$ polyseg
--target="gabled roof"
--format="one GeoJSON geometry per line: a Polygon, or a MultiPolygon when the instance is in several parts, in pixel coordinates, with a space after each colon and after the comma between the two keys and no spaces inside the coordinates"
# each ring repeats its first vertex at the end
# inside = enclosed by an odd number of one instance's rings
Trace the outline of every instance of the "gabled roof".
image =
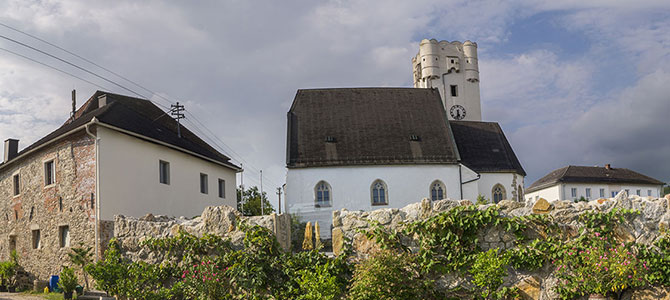
{"type": "Polygon", "coordinates": [[[600,167],[578,166],[567,166],[553,171],[533,183],[526,191],[528,193],[543,189],[554,185],[557,183],[593,183],[616,184],[635,184],[658,185],[663,185],[664,183],[658,180],[625,168],[612,168],[600,167]]]}
{"type": "Polygon", "coordinates": [[[525,177],[526,173],[521,165],[498,123],[494,122],[460,121],[450,121],[451,127],[460,156],[462,163],[473,170],[479,173],[484,172],[514,172],[525,177]]]}
{"type": "Polygon", "coordinates": [[[102,91],[98,91],[76,111],[74,120],[69,120],[59,128],[24,149],[12,160],[6,163],[8,164],[19,158],[24,154],[66,134],[73,130],[77,129],[96,118],[100,123],[131,132],[142,137],[165,143],[185,152],[191,152],[222,164],[236,170],[241,168],[230,162],[230,158],[224,155],[205,142],[181,124],[181,139],[177,134],[177,122],[150,101],[143,99],[120,95],[102,91]],[[107,104],[101,107],[98,105],[100,96],[106,96],[107,104]]]}
{"type": "Polygon", "coordinates": [[[314,89],[298,90],[291,108],[288,113],[287,156],[287,168],[327,166],[385,164],[455,164],[459,159],[439,93],[436,89],[401,88],[336,88],[334,89],[314,89]]]}

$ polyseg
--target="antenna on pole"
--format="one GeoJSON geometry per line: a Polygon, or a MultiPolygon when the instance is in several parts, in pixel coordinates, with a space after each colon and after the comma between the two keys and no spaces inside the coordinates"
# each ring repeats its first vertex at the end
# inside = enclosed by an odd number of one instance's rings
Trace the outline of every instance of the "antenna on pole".
{"type": "Polygon", "coordinates": [[[244,216],[244,176],[244,170],[243,165],[244,164],[240,163],[240,166],[242,170],[240,174],[241,178],[241,183],[240,187],[241,187],[240,206],[240,210],[244,216]]]}
{"type": "Polygon", "coordinates": [[[278,214],[281,214],[281,202],[282,188],[280,187],[277,188],[277,193],[276,193],[278,196],[278,214]]]}
{"type": "Polygon", "coordinates": [[[182,119],[186,117],[183,113],[184,109],[184,105],[180,105],[177,101],[176,104],[172,104],[171,107],[170,113],[177,121],[177,129],[178,137],[181,138],[180,125],[180,119],[182,119]]]}
{"type": "Polygon", "coordinates": [[[76,91],[74,88],[72,91],[72,106],[71,117],[73,121],[75,119],[76,107],[76,91]]]}
{"type": "Polygon", "coordinates": [[[264,215],[264,209],[263,192],[263,179],[262,170],[260,170],[260,186],[261,192],[260,192],[261,210],[261,215],[264,215]]]}

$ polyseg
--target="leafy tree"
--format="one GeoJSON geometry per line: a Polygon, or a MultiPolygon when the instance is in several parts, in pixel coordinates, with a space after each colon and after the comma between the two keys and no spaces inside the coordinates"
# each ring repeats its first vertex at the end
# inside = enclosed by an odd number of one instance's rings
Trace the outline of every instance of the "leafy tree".
{"type": "Polygon", "coordinates": [[[662,196],[668,194],[670,194],[670,186],[665,186],[663,189],[663,195],[660,196],[662,196]]]}
{"type": "Polygon", "coordinates": [[[84,278],[86,291],[90,289],[89,288],[87,274],[85,267],[92,262],[92,247],[84,247],[82,242],[79,247],[75,247],[71,248],[71,251],[68,255],[72,263],[80,267],[82,270],[84,278]]]}
{"type": "MultiPolygon", "coordinates": [[[[242,212],[246,216],[257,216],[261,215],[261,194],[257,186],[252,187],[244,190],[244,193],[238,186],[237,193],[237,202],[238,210],[242,212]],[[244,195],[244,202],[242,202],[242,195],[244,195]]],[[[274,209],[268,200],[266,192],[262,192],[262,200],[264,204],[263,213],[267,215],[274,212],[274,209]]]]}

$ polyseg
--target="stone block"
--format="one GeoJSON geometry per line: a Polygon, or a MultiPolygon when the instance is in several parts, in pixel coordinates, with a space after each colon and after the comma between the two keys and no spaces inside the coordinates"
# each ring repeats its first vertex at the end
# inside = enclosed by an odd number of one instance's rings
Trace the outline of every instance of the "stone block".
{"type": "Polygon", "coordinates": [[[380,209],[382,210],[377,210],[370,213],[368,217],[371,221],[375,221],[383,225],[389,224],[390,223],[392,219],[392,215],[391,214],[390,209],[380,209]]]}
{"type": "Polygon", "coordinates": [[[533,214],[546,214],[553,210],[553,205],[549,203],[546,199],[542,198],[539,199],[539,200],[534,203],[532,210],[533,214]]]}
{"type": "Polygon", "coordinates": [[[519,202],[511,200],[501,200],[497,205],[502,211],[507,212],[515,209],[520,208],[524,206],[524,203],[519,202]]]}
{"type": "Polygon", "coordinates": [[[341,228],[334,228],[332,231],[331,235],[332,243],[332,248],[335,255],[339,255],[342,254],[344,246],[344,235],[341,228]]]}
{"type": "Polygon", "coordinates": [[[521,296],[523,300],[539,300],[541,295],[540,282],[540,278],[536,276],[530,276],[523,279],[513,286],[518,288],[521,296]]]}
{"type": "Polygon", "coordinates": [[[630,297],[631,300],[653,300],[651,299],[658,300],[670,300],[670,288],[660,287],[648,287],[643,289],[635,290],[630,297]]]}

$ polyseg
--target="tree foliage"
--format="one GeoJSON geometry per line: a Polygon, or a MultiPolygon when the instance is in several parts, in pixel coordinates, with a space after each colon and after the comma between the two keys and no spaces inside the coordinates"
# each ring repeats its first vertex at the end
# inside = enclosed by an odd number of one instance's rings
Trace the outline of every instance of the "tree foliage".
{"type": "Polygon", "coordinates": [[[242,191],[242,189],[238,187],[237,190],[237,206],[238,210],[242,212],[246,216],[257,216],[262,215],[261,211],[266,215],[276,212],[270,203],[267,198],[267,194],[264,190],[261,196],[258,186],[253,186],[242,191]],[[261,198],[263,205],[263,209],[261,209],[261,198]]]}

